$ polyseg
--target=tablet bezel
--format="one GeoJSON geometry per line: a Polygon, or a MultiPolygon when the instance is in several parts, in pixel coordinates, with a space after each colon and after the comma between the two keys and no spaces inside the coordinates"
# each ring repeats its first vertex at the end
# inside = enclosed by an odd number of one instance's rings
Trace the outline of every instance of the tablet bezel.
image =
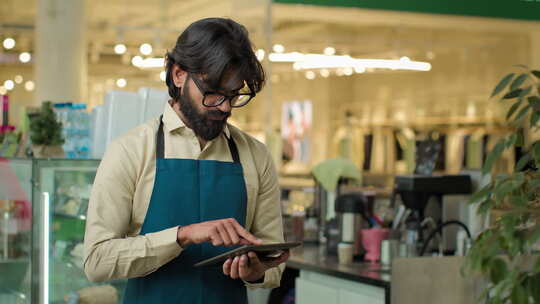
{"type": "Polygon", "coordinates": [[[193,265],[195,267],[199,267],[212,265],[226,260],[230,257],[238,256],[246,253],[250,251],[259,252],[257,253],[267,252],[284,251],[301,245],[303,242],[287,242],[283,243],[268,244],[258,245],[246,245],[229,251],[219,255],[199,262],[193,265]]]}

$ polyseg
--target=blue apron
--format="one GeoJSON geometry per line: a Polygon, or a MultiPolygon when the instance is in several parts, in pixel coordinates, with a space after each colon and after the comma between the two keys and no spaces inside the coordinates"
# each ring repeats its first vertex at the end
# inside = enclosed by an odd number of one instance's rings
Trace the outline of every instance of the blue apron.
{"type": "MultiPolygon", "coordinates": [[[[179,225],[183,226],[217,219],[234,218],[243,226],[245,225],[247,198],[245,182],[237,148],[232,137],[227,139],[233,162],[206,160],[178,159],[164,159],[163,123],[161,119],[157,135],[156,158],[156,171],[153,191],[148,209],[140,234],[152,233],[179,225]]],[[[215,247],[208,243],[192,244],[182,251],[180,255],[154,272],[146,276],[128,280],[123,304],[136,304],[185,303],[194,304],[233,303],[243,304],[247,303],[246,289],[242,280],[234,280],[223,274],[221,265],[194,268],[192,264],[232,249],[221,246],[215,247]]]]}

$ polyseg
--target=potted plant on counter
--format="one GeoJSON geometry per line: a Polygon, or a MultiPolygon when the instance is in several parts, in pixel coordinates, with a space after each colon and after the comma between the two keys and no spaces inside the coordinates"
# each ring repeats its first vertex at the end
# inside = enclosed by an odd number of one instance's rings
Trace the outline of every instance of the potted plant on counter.
{"type": "Polygon", "coordinates": [[[53,109],[51,101],[47,101],[42,104],[40,112],[30,119],[30,135],[32,143],[32,149],[34,157],[41,158],[60,157],[64,157],[64,153],[62,147],[64,140],[62,136],[62,126],[61,122],[57,121],[53,109]]]}
{"type": "Polygon", "coordinates": [[[510,135],[500,140],[487,157],[483,169],[483,175],[491,174],[494,165],[505,150],[520,147],[523,152],[512,173],[492,175],[491,182],[473,195],[470,202],[476,205],[479,216],[490,216],[491,220],[488,228],[477,236],[467,256],[465,269],[482,275],[487,279],[488,283],[480,299],[486,303],[540,303],[540,258],[538,258],[540,235],[540,171],[540,140],[535,141],[527,140],[526,134],[540,131],[540,71],[530,70],[524,66],[518,66],[524,71],[518,74],[512,73],[505,76],[495,88],[491,97],[498,97],[502,103],[509,103],[506,118],[513,131],[510,135]]]}

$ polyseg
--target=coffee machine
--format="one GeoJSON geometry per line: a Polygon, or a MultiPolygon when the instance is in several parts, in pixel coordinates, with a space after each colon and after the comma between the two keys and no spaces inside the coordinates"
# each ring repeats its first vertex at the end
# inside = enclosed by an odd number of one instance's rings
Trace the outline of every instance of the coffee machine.
{"type": "Polygon", "coordinates": [[[338,243],[348,243],[353,245],[353,258],[358,259],[362,253],[362,248],[358,234],[366,222],[365,219],[366,210],[369,205],[369,199],[361,193],[348,193],[337,196],[335,203],[335,210],[336,214],[335,221],[337,232],[329,237],[327,243],[327,252],[330,254],[337,254],[337,249],[338,243]]]}
{"type": "MultiPolygon", "coordinates": [[[[443,210],[442,205],[444,195],[470,194],[472,191],[472,185],[470,175],[447,175],[437,176],[415,175],[410,175],[406,176],[396,176],[394,189],[391,199],[391,207],[394,207],[398,195],[406,208],[411,210],[411,221],[417,232],[417,237],[418,247],[422,249],[425,239],[421,225],[425,218],[425,210],[431,197],[435,197],[440,208],[438,209],[443,210]]],[[[441,219],[437,224],[443,226],[441,213],[441,219]]]]}

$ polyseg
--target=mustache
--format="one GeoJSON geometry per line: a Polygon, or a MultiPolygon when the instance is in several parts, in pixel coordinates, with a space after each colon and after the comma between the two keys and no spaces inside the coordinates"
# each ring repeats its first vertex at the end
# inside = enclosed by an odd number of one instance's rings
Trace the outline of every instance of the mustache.
{"type": "Polygon", "coordinates": [[[211,110],[207,111],[206,116],[213,119],[225,119],[231,116],[231,112],[225,112],[215,109],[217,110],[211,110]]]}

